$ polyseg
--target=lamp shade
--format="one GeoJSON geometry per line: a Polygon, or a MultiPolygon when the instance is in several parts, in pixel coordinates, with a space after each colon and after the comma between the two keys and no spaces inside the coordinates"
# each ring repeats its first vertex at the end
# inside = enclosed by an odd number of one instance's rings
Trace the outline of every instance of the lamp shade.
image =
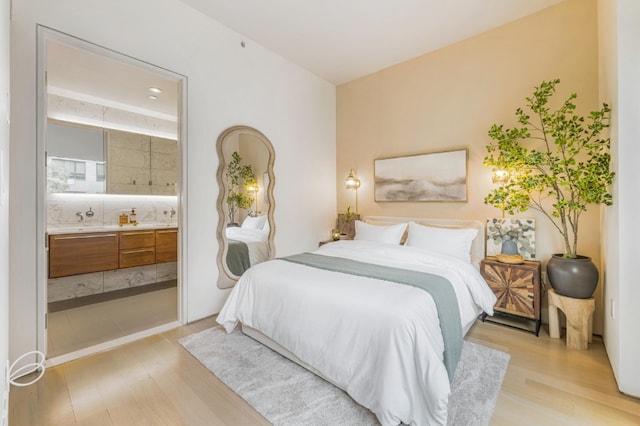
{"type": "Polygon", "coordinates": [[[346,188],[349,189],[353,189],[357,190],[360,186],[360,180],[355,177],[355,173],[354,169],[351,169],[350,172],[345,181],[346,188]]]}
{"type": "Polygon", "coordinates": [[[508,171],[500,169],[493,169],[492,174],[492,182],[495,183],[504,184],[508,182],[510,178],[510,174],[508,171]]]}

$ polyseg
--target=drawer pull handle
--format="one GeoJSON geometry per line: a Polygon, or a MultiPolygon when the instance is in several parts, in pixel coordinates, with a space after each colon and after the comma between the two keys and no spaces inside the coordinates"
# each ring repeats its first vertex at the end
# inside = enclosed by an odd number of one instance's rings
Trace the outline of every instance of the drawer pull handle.
{"type": "Polygon", "coordinates": [[[155,248],[150,248],[146,249],[141,249],[135,250],[121,251],[121,254],[130,254],[146,252],[151,252],[155,251],[155,248]]]}
{"type": "Polygon", "coordinates": [[[117,237],[117,234],[103,234],[99,235],[89,235],[73,236],[57,237],[53,237],[55,241],[56,240],[64,240],[81,239],[98,238],[117,237]]]}

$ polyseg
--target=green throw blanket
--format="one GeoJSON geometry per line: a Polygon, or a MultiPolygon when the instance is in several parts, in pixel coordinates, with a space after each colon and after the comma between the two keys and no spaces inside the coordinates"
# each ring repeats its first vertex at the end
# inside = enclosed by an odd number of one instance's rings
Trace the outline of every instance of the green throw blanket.
{"type": "Polygon", "coordinates": [[[250,266],[250,261],[248,248],[247,244],[241,241],[229,239],[228,242],[228,249],[226,261],[229,268],[232,273],[240,277],[250,266]]]}
{"type": "Polygon", "coordinates": [[[335,257],[306,253],[280,258],[279,259],[320,269],[394,282],[416,287],[428,292],[435,302],[437,310],[444,343],[444,364],[451,382],[460,357],[463,343],[461,321],[457,300],[453,287],[448,280],[440,276],[428,273],[384,266],[335,257]]]}

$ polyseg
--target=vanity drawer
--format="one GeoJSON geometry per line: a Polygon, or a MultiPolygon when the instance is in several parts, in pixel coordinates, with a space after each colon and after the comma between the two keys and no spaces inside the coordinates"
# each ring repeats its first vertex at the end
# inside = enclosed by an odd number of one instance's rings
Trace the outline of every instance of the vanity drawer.
{"type": "Polygon", "coordinates": [[[155,251],[155,230],[146,230],[144,231],[120,231],[120,238],[119,267],[124,268],[154,264],[156,262],[155,251]]]}
{"type": "Polygon", "coordinates": [[[177,261],[177,229],[165,229],[161,230],[156,230],[156,262],[159,263],[177,261]]]}
{"type": "Polygon", "coordinates": [[[132,249],[120,250],[119,259],[119,268],[126,268],[130,267],[148,265],[156,263],[155,251],[155,247],[147,247],[145,248],[138,248],[132,249]]]}
{"type": "Polygon", "coordinates": [[[63,234],[49,236],[49,278],[54,278],[73,275],[118,269],[118,233],[113,232],[109,233],[63,234]]]}
{"type": "Polygon", "coordinates": [[[146,230],[142,231],[120,231],[120,250],[136,249],[140,248],[155,247],[155,235],[156,235],[154,230],[146,230]]]}

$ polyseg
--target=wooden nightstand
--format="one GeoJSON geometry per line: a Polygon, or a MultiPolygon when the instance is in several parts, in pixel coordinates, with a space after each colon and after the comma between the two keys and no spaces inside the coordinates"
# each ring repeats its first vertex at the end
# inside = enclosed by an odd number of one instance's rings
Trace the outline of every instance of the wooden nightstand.
{"type": "Polygon", "coordinates": [[[501,263],[494,257],[488,257],[481,261],[480,272],[498,299],[494,307],[496,315],[489,317],[483,313],[481,319],[526,330],[535,333],[538,337],[541,321],[541,266],[539,261],[526,261],[521,264],[513,264],[501,263]],[[520,327],[517,323],[510,318],[521,319],[535,322],[534,329],[520,327]]]}

